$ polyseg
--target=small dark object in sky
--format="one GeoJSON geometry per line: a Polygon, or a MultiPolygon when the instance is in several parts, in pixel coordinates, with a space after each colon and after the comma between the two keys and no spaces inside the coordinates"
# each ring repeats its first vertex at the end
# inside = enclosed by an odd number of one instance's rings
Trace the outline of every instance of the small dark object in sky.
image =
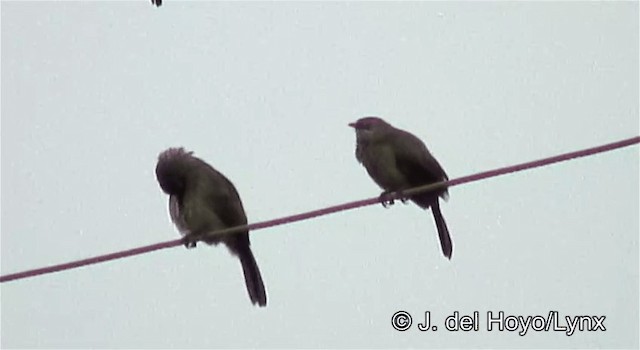
{"type": "Polygon", "coordinates": [[[160,7],[162,4],[162,0],[151,0],[152,4],[157,5],[155,6],[160,7]]]}

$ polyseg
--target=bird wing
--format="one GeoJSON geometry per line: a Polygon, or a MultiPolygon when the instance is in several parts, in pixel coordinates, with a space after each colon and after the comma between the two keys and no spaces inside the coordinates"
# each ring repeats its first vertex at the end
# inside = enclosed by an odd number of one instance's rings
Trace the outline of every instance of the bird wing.
{"type": "Polygon", "coordinates": [[[220,205],[217,209],[224,224],[229,227],[247,224],[247,218],[238,193],[236,189],[230,181],[225,178],[226,182],[228,183],[227,190],[225,194],[226,198],[223,205],[220,205]]]}
{"type": "MultiPolygon", "coordinates": [[[[401,137],[390,137],[393,147],[396,165],[406,178],[412,187],[448,180],[448,177],[442,167],[430,153],[422,141],[415,136],[403,130],[396,129],[396,131],[402,133],[401,137]]],[[[447,194],[446,189],[437,194],[446,198],[447,194]]]]}
{"type": "Polygon", "coordinates": [[[179,231],[182,235],[186,235],[190,232],[182,214],[179,201],[178,196],[172,194],[169,199],[169,209],[171,220],[175,224],[179,231]]]}
{"type": "MultiPolygon", "coordinates": [[[[215,208],[215,212],[226,227],[230,228],[235,226],[246,225],[247,221],[246,215],[239,195],[235,187],[231,181],[221,173],[211,167],[209,168],[214,172],[211,174],[219,178],[216,182],[221,184],[224,183],[224,190],[220,189],[217,193],[218,196],[222,196],[224,198],[217,198],[212,196],[210,199],[210,204],[215,208]]],[[[235,234],[236,238],[244,242],[249,243],[248,230],[245,232],[239,232],[235,234]]]]}

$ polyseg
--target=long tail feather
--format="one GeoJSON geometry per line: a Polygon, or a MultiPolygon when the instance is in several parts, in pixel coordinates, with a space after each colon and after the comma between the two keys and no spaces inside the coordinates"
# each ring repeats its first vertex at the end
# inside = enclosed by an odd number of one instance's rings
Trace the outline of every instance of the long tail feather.
{"type": "Polygon", "coordinates": [[[438,198],[432,203],[431,207],[437,229],[442,250],[443,254],[449,259],[451,259],[453,247],[451,238],[446,224],[443,216],[441,212],[438,198]]]}

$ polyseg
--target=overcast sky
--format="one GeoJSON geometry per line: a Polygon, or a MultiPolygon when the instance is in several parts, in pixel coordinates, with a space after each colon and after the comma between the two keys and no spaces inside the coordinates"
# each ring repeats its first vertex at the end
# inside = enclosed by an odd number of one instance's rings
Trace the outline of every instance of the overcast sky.
{"type": "MultiPolygon", "coordinates": [[[[239,191],[250,223],[378,195],[380,190],[354,158],[355,134],[346,124],[366,115],[377,115],[423,139],[451,178],[605,143],[638,135],[638,2],[554,2],[238,3],[167,1],[159,9],[143,0],[123,2],[2,2],[1,269],[2,275],[179,238],[154,173],[158,153],[173,145],[187,148],[229,177],[239,191]]],[[[251,243],[267,289],[267,308],[252,307],[246,292],[239,262],[222,247],[174,248],[92,266],[1,284],[1,347],[6,348],[243,348],[247,347],[492,348],[638,348],[639,148],[633,147],[450,189],[450,200],[441,206],[454,242],[453,260],[443,258],[431,214],[413,205],[372,206],[251,233],[251,243]],[[565,316],[604,316],[606,331],[548,332],[487,331],[487,312],[526,317],[557,311],[563,326],[565,316]],[[456,310],[465,315],[479,311],[479,331],[446,331],[444,320],[456,310]],[[415,318],[410,330],[401,333],[390,325],[393,313],[405,310],[415,318]],[[416,327],[428,310],[438,331],[421,332],[416,327]]]]}

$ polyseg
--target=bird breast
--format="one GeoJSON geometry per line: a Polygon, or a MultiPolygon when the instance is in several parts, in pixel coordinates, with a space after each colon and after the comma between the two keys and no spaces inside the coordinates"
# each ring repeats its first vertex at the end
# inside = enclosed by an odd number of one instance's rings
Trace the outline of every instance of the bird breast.
{"type": "Polygon", "coordinates": [[[360,148],[360,155],[359,159],[373,180],[383,189],[389,191],[399,190],[408,187],[408,182],[404,175],[399,170],[396,165],[395,153],[390,145],[382,144],[371,144],[360,148]]]}

